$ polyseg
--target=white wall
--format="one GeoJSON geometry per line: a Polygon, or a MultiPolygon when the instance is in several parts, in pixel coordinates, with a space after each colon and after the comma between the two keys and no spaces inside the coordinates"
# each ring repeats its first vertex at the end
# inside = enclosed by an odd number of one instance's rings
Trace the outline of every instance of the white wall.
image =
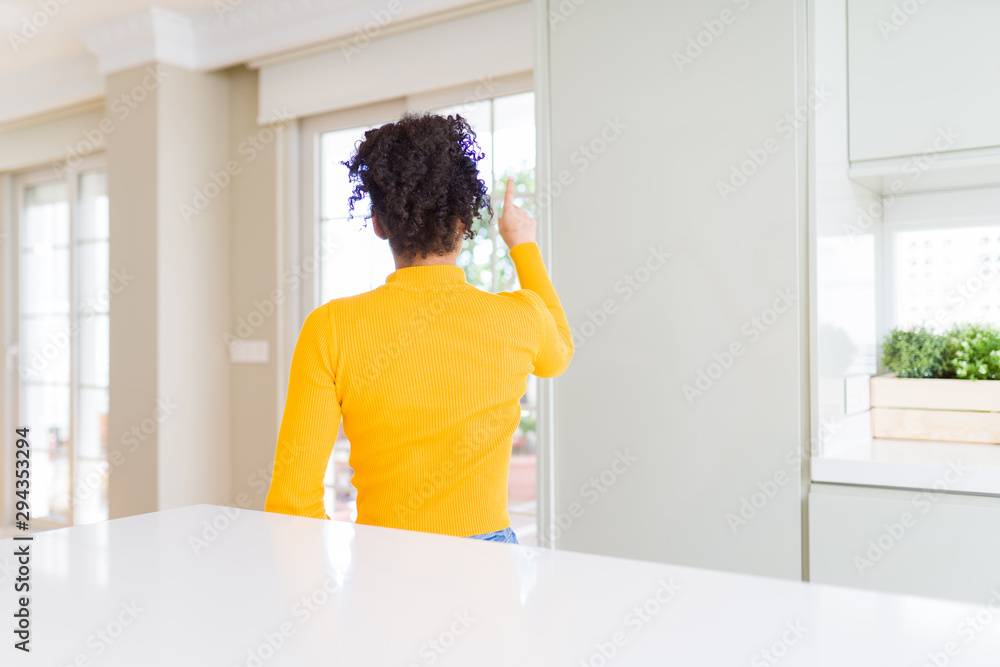
{"type": "MultiPolygon", "coordinates": [[[[230,73],[230,125],[229,144],[242,162],[240,173],[235,176],[229,189],[231,302],[227,332],[238,338],[246,337],[267,343],[270,357],[266,364],[230,364],[230,412],[232,447],[232,502],[240,506],[263,510],[285,394],[279,389],[287,379],[287,370],[279,359],[282,341],[279,335],[281,311],[297,299],[299,294],[292,276],[296,263],[286,271],[279,269],[279,255],[284,249],[283,228],[278,225],[278,155],[289,128],[281,129],[281,137],[267,144],[248,161],[235,148],[257,138],[262,129],[257,123],[257,72],[235,67],[230,73]]],[[[294,322],[294,333],[298,333],[300,322],[294,322]]]]}
{"type": "MultiPolygon", "coordinates": [[[[158,510],[158,465],[159,429],[155,428],[157,403],[159,396],[157,351],[159,343],[158,298],[157,205],[158,149],[156,97],[159,93],[155,89],[124,118],[110,112],[106,115],[115,119],[116,125],[108,140],[107,162],[110,227],[109,259],[111,267],[125,271],[133,278],[110,302],[110,353],[108,440],[109,460],[115,463],[110,472],[108,495],[110,519],[158,510]],[[144,438],[126,441],[133,427],[139,428],[144,438]]],[[[139,86],[147,73],[141,69],[108,76],[107,95],[114,101],[139,86]]]]}
{"type": "Polygon", "coordinates": [[[110,302],[111,331],[109,437],[109,455],[113,466],[108,490],[111,518],[197,503],[225,503],[231,501],[231,468],[228,354],[223,338],[229,323],[229,212],[225,188],[197,215],[185,217],[183,205],[192,205],[196,188],[203,192],[212,172],[223,170],[231,156],[228,132],[227,78],[225,73],[199,74],[167,66],[158,66],[165,74],[157,84],[144,66],[108,77],[109,116],[115,113],[114,101],[127,94],[135,103],[107,136],[111,238],[110,261],[112,269],[125,268],[132,279],[110,302]]]}
{"type": "Polygon", "coordinates": [[[829,424],[821,429],[819,425],[848,414],[868,409],[867,389],[870,375],[876,372],[880,326],[877,316],[878,275],[877,257],[880,249],[883,218],[883,198],[849,179],[848,133],[847,0],[813,0],[810,4],[811,85],[828,91],[828,100],[813,113],[812,136],[810,155],[810,214],[815,242],[812,283],[814,287],[815,329],[814,389],[815,393],[814,436],[833,434],[836,427],[829,424]]]}
{"type": "Polygon", "coordinates": [[[160,87],[157,131],[161,144],[158,153],[158,256],[159,396],[173,398],[179,405],[176,414],[162,423],[159,456],[159,508],[166,509],[202,502],[223,503],[230,501],[231,460],[229,359],[224,336],[229,327],[230,287],[230,237],[229,192],[223,180],[218,194],[196,218],[186,218],[182,205],[192,205],[195,190],[208,194],[226,165],[240,157],[229,141],[228,78],[226,73],[196,73],[170,67],[170,78],[160,87]]]}
{"type": "Polygon", "coordinates": [[[0,126],[0,172],[14,171],[39,166],[46,167],[59,160],[66,159],[68,152],[82,142],[87,140],[87,146],[81,146],[81,154],[87,154],[102,150],[105,146],[104,136],[99,133],[90,134],[94,141],[90,141],[84,133],[93,131],[104,117],[103,100],[98,104],[89,104],[52,114],[47,119],[43,116],[0,126]]]}
{"type": "Polygon", "coordinates": [[[591,331],[587,316],[609,305],[614,314],[592,316],[602,322],[578,349],[572,366],[555,387],[556,508],[567,528],[555,529],[558,547],[793,578],[801,577],[802,486],[798,455],[806,436],[805,128],[783,130],[782,119],[805,103],[804,16],[800,2],[659,3],[594,1],[583,4],[549,2],[549,67],[552,175],[565,183],[551,199],[553,270],[571,325],[579,332],[591,331]],[[718,183],[765,146],[772,149],[762,167],[723,200],[718,183]],[[685,397],[683,386],[691,385],[737,342],[744,351],[699,396],[685,397]],[[726,515],[738,516],[742,502],[773,483],[773,493],[745,524],[732,529],[726,515]],[[715,21],[702,38],[707,45],[679,70],[674,58],[715,21]],[[642,268],[660,246],[672,255],[663,267],[645,276],[642,268]],[[647,281],[629,297],[622,281],[628,274],[647,281]],[[626,451],[638,459],[627,469],[613,461],[626,451]],[[592,143],[602,153],[590,161],[580,148],[592,143]],[[748,336],[761,316],[768,320],[767,330],[748,336]],[[790,306],[780,302],[781,293],[794,295],[790,306]]]}
{"type": "Polygon", "coordinates": [[[371,40],[356,41],[330,50],[264,66],[260,71],[260,120],[272,121],[276,110],[287,116],[300,117],[358,106],[481,80],[488,84],[493,79],[531,69],[533,60],[532,2],[521,2],[491,10],[398,33],[374,31],[371,40]]]}

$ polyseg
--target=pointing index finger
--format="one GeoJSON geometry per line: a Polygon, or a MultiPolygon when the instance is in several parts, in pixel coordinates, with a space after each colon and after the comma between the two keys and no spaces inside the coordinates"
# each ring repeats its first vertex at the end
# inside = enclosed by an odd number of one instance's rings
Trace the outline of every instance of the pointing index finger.
{"type": "Polygon", "coordinates": [[[508,213],[508,209],[513,205],[513,177],[508,177],[506,184],[505,194],[504,197],[503,212],[504,216],[508,213]]]}

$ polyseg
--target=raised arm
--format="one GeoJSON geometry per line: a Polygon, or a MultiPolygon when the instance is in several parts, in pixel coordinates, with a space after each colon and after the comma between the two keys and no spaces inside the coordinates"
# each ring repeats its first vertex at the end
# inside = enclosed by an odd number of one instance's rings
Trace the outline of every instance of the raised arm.
{"type": "Polygon", "coordinates": [[[571,332],[563,309],[546,270],[536,241],[536,221],[524,211],[513,204],[513,179],[508,178],[502,213],[499,222],[499,232],[508,246],[522,288],[538,295],[545,307],[541,311],[544,336],[542,346],[535,363],[534,374],[540,377],[555,377],[565,371],[569,364],[574,350],[571,332]]]}
{"type": "Polygon", "coordinates": [[[324,479],[327,466],[339,429],[341,412],[331,357],[333,343],[329,309],[326,305],[312,311],[302,328],[293,354],[287,398],[278,437],[272,478],[265,504],[265,511],[317,518],[328,518],[324,504],[324,479]]]}

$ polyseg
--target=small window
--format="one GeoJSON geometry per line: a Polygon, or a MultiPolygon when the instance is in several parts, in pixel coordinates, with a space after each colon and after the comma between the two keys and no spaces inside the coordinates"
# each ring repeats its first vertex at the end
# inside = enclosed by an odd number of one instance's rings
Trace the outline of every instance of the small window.
{"type": "Polygon", "coordinates": [[[907,327],[926,325],[941,331],[957,323],[972,322],[1000,325],[1000,225],[994,225],[956,226],[915,229],[887,226],[891,256],[890,293],[892,326],[907,327]]]}

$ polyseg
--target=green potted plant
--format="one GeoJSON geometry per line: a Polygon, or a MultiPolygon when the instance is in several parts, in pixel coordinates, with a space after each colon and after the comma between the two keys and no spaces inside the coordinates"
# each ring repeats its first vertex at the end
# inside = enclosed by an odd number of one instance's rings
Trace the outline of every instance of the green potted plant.
{"type": "Polygon", "coordinates": [[[1000,381],[1000,334],[1000,330],[988,325],[962,324],[940,334],[926,328],[895,329],[882,341],[883,365],[890,373],[873,377],[871,381],[872,431],[873,437],[1000,444],[1000,381]]]}

